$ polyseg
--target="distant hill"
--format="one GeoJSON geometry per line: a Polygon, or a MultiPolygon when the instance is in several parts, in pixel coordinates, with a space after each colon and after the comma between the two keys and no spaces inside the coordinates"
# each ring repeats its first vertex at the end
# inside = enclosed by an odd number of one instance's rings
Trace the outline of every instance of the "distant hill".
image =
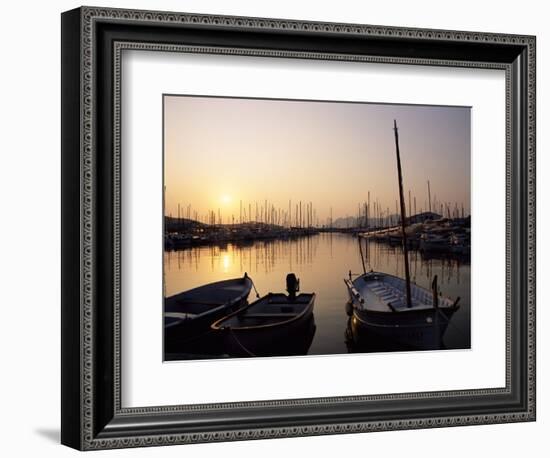
{"type": "Polygon", "coordinates": [[[169,231],[184,228],[188,229],[192,228],[196,228],[207,227],[208,225],[201,222],[190,219],[184,218],[178,218],[167,216],[166,215],[164,221],[165,229],[169,231]]]}

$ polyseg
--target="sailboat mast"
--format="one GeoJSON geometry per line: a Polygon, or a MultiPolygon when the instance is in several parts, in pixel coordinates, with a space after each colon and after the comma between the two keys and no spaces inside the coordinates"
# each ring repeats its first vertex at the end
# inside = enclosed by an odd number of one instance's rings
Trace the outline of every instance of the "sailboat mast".
{"type": "Polygon", "coordinates": [[[405,229],[406,225],[405,219],[406,217],[405,200],[404,202],[402,172],[398,136],[398,130],[396,120],[394,120],[394,128],[396,151],[398,174],[398,178],[400,201],[402,236],[404,255],[406,286],[406,294],[407,306],[408,308],[412,307],[410,277],[408,255],[408,249],[405,229]]]}
{"type": "Polygon", "coordinates": [[[429,212],[431,213],[431,195],[430,185],[430,181],[428,179],[427,183],[428,187],[428,196],[429,212]]]}

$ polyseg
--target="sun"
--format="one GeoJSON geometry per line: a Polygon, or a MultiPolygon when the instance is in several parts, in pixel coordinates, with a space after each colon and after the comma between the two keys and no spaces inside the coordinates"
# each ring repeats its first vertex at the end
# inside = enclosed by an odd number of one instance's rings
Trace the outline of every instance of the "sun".
{"type": "Polygon", "coordinates": [[[231,201],[232,200],[230,195],[226,194],[223,194],[220,199],[223,204],[229,204],[231,201]]]}

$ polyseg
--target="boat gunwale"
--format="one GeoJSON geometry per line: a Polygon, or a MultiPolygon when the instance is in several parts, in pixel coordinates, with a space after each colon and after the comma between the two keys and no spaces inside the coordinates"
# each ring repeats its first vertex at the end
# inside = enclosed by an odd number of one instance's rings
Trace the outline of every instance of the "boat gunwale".
{"type": "Polygon", "coordinates": [[[170,300],[175,301],[177,297],[194,292],[198,291],[202,289],[211,288],[226,283],[228,284],[232,282],[243,281],[247,283],[250,283],[250,287],[249,292],[252,287],[252,279],[248,276],[239,277],[223,280],[218,281],[209,283],[202,285],[196,287],[164,298],[165,301],[170,300]]]}
{"type": "MultiPolygon", "coordinates": [[[[222,322],[234,317],[245,310],[250,308],[265,298],[266,296],[262,297],[251,303],[246,305],[224,317],[218,320],[211,325],[211,330],[222,331],[251,331],[260,330],[277,327],[290,324],[300,319],[313,309],[316,296],[316,293],[301,293],[304,294],[311,294],[311,297],[306,306],[299,314],[287,320],[274,323],[251,326],[242,326],[238,327],[224,326],[219,326],[222,322]]],[[[268,296],[274,293],[268,293],[268,296]]]]}
{"type": "Polygon", "coordinates": [[[163,318],[166,319],[168,314],[173,313],[186,313],[184,312],[165,312],[166,304],[166,300],[170,299],[175,300],[174,298],[180,295],[206,287],[226,282],[228,283],[232,281],[243,280],[247,284],[242,293],[234,299],[225,302],[202,313],[196,314],[189,314],[194,316],[178,319],[180,320],[168,324],[164,323],[164,328],[174,328],[183,324],[191,322],[200,319],[204,319],[211,315],[223,310],[231,307],[246,299],[250,293],[253,283],[251,278],[247,276],[248,277],[243,277],[219,281],[200,286],[177,294],[164,299],[164,303],[163,318]]]}
{"type": "MultiPolygon", "coordinates": [[[[460,308],[460,304],[446,296],[439,297],[446,300],[453,304],[450,306],[433,306],[424,308],[406,307],[401,309],[397,309],[390,305],[390,303],[385,303],[388,307],[388,311],[368,309],[361,309],[355,304],[358,300],[357,297],[362,297],[365,304],[366,304],[364,296],[355,285],[353,282],[368,275],[377,275],[392,277],[404,281],[403,279],[394,275],[382,272],[376,272],[372,271],[357,276],[354,280],[344,278],[344,282],[351,296],[353,296],[352,303],[354,311],[357,310],[362,313],[381,315],[394,314],[410,314],[417,313],[419,314],[436,310],[452,311],[453,313],[460,308]],[[358,294],[353,294],[352,287],[357,293],[358,294]]],[[[415,283],[414,286],[428,291],[427,289],[415,283]]]]}
{"type": "MultiPolygon", "coordinates": [[[[434,323],[428,323],[404,324],[400,323],[394,324],[371,323],[373,322],[366,321],[365,317],[360,315],[365,312],[355,309],[354,309],[353,313],[353,317],[363,324],[369,327],[378,328],[397,328],[401,329],[425,327],[430,328],[434,327],[434,323]]],[[[452,310],[451,317],[445,317],[449,323],[453,315],[457,311],[458,307],[452,310]]],[[[375,312],[373,313],[382,315],[387,312],[375,312]]],[[[370,312],[367,312],[367,316],[371,314],[370,312]]]]}
{"type": "Polygon", "coordinates": [[[414,310],[408,309],[401,311],[392,311],[370,310],[360,309],[356,307],[353,308],[354,313],[356,311],[361,314],[368,315],[375,315],[384,316],[388,314],[403,315],[409,315],[416,314],[420,315],[425,314],[428,312],[433,312],[437,310],[441,311],[442,313],[449,312],[455,313],[460,307],[460,305],[453,307],[448,307],[436,308],[434,307],[430,308],[418,309],[414,310]]]}

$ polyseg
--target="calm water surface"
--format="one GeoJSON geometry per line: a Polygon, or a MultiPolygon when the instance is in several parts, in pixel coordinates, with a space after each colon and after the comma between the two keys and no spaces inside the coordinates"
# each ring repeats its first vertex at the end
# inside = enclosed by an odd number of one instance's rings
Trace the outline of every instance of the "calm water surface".
{"type": "MultiPolygon", "coordinates": [[[[317,329],[308,354],[341,354],[350,351],[346,343],[346,330],[348,319],[345,310],[348,294],[343,281],[351,270],[354,275],[363,272],[357,237],[345,234],[323,233],[295,240],[255,241],[248,244],[196,247],[179,251],[164,252],[165,295],[169,296],[211,282],[243,276],[246,271],[253,280],[261,296],[270,292],[285,292],[285,275],[293,271],[300,279],[301,292],[315,292],[317,296],[314,308],[314,315],[317,329]]],[[[411,279],[421,286],[430,289],[432,278],[436,273],[442,294],[452,298],[461,297],[459,310],[455,313],[443,338],[444,348],[470,348],[470,262],[451,258],[427,258],[414,249],[410,253],[411,279]]],[[[401,247],[394,247],[387,244],[362,240],[364,253],[367,245],[367,268],[404,277],[403,255],[401,247]]],[[[253,290],[248,299],[254,300],[253,290]]]]}

